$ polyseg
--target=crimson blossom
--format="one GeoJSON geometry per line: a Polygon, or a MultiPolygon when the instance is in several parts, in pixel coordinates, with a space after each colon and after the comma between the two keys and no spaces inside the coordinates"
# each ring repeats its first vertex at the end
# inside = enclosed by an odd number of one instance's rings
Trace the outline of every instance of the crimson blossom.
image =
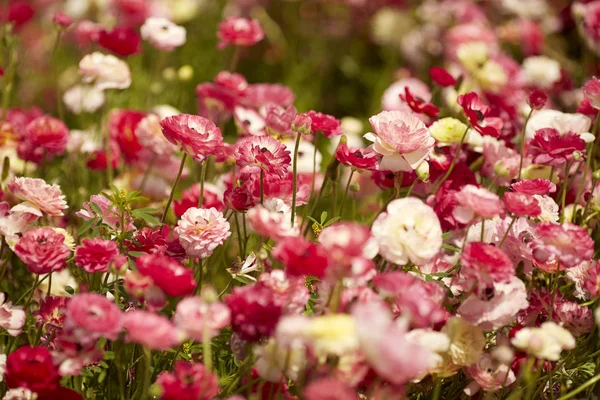
{"type": "Polygon", "coordinates": [[[181,148],[186,153],[196,161],[201,162],[205,160],[208,156],[215,155],[219,152],[223,145],[223,138],[220,130],[214,123],[207,119],[199,116],[187,114],[179,114],[174,116],[168,117],[161,121],[161,126],[164,134],[168,141],[181,148]]]}
{"type": "Polygon", "coordinates": [[[121,57],[126,57],[141,52],[142,49],[141,44],[141,39],[135,30],[129,27],[120,26],[110,30],[100,30],[98,37],[98,44],[102,47],[121,57]]]}
{"type": "Polygon", "coordinates": [[[230,45],[239,46],[251,46],[261,41],[264,37],[264,32],[258,20],[234,17],[230,17],[220,23],[217,35],[220,41],[217,46],[218,49],[222,49],[230,45]]]}
{"type": "Polygon", "coordinates": [[[156,384],[161,388],[161,400],[209,400],[214,398],[219,392],[219,386],[217,377],[213,374],[201,363],[192,363],[181,360],[176,362],[173,372],[163,372],[156,378],[156,384]]]}
{"type": "Polygon", "coordinates": [[[377,153],[368,149],[352,148],[349,147],[344,143],[338,145],[334,156],[344,165],[359,169],[372,171],[376,170],[379,162],[379,157],[377,153]]]}
{"type": "Polygon", "coordinates": [[[40,346],[33,347],[29,346],[23,346],[9,354],[6,361],[5,380],[8,388],[26,388],[35,393],[42,394],[52,392],[58,388],[60,383],[60,377],[56,366],[54,365],[51,353],[46,347],[40,346]]]}
{"type": "Polygon", "coordinates": [[[76,250],[75,255],[75,262],[78,267],[84,269],[87,273],[108,272],[109,263],[120,254],[117,243],[113,241],[99,238],[93,238],[89,239],[84,239],[81,244],[76,250]]]}
{"type": "Polygon", "coordinates": [[[136,265],[138,270],[142,275],[150,277],[157,286],[168,296],[179,297],[192,294],[196,287],[196,283],[193,276],[193,270],[185,267],[175,260],[167,256],[156,254],[147,254],[139,257],[136,261],[136,265]]]}
{"type": "Polygon", "coordinates": [[[64,242],[65,238],[63,234],[57,232],[51,228],[47,227],[40,227],[24,233],[15,246],[15,254],[26,264],[29,271],[36,274],[46,274],[55,271],[61,271],[66,265],[66,261],[71,252],[64,242]]]}
{"type": "Polygon", "coordinates": [[[571,132],[561,135],[559,131],[553,128],[545,128],[536,131],[534,138],[529,142],[529,153],[533,158],[534,163],[543,165],[556,166],[573,161],[575,152],[585,152],[585,142],[578,134],[571,132]]]}

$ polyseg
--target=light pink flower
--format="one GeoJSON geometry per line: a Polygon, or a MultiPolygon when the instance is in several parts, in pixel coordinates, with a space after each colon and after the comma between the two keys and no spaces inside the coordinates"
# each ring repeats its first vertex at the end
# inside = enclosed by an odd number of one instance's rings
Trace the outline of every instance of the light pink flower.
{"type": "Polygon", "coordinates": [[[576,302],[563,299],[554,300],[553,314],[554,320],[560,325],[572,333],[574,337],[578,337],[587,333],[591,332],[594,326],[594,318],[592,312],[589,307],[580,305],[576,302]]]}
{"type": "Polygon", "coordinates": [[[557,260],[567,268],[575,267],[582,262],[591,259],[594,254],[594,242],[586,230],[580,226],[567,222],[561,225],[548,222],[543,222],[537,226],[535,231],[537,238],[532,245],[534,259],[540,263],[547,263],[557,260]]]}
{"type": "Polygon", "coordinates": [[[136,310],[126,313],[123,317],[123,327],[127,330],[126,341],[138,343],[151,350],[166,350],[178,344],[183,340],[183,336],[175,326],[164,316],[145,311],[136,310]]]}
{"type": "Polygon", "coordinates": [[[399,111],[384,111],[370,118],[370,122],[374,132],[364,136],[368,140],[374,142],[373,149],[383,156],[380,165],[380,170],[403,171],[413,171],[423,162],[428,159],[430,150],[434,147],[435,141],[430,135],[424,123],[414,113],[399,111]]]}
{"type": "Polygon", "coordinates": [[[522,261],[525,263],[526,270],[530,269],[533,260],[532,249],[532,242],[536,236],[535,231],[535,227],[529,219],[525,218],[517,218],[511,227],[512,218],[507,217],[498,223],[494,239],[495,242],[501,242],[510,226],[510,230],[507,235],[501,248],[513,261],[515,265],[522,261]]]}
{"type": "Polygon", "coordinates": [[[66,265],[66,261],[72,251],[64,244],[65,236],[48,227],[40,227],[27,232],[20,239],[15,246],[14,250],[18,257],[26,264],[29,271],[36,274],[45,274],[56,271],[62,270],[66,265]]]}
{"type": "Polygon", "coordinates": [[[22,237],[22,234],[30,229],[34,226],[33,224],[40,216],[39,210],[31,206],[21,207],[15,206],[13,209],[9,211],[10,205],[5,202],[0,202],[0,235],[4,236],[4,240],[6,241],[10,248],[14,248],[15,243],[22,237]]]}
{"type": "Polygon", "coordinates": [[[326,251],[330,259],[334,260],[338,265],[351,265],[354,259],[363,257],[368,258],[374,258],[378,252],[378,246],[370,231],[366,226],[353,222],[341,222],[329,226],[323,229],[319,235],[318,240],[326,251]]]}
{"type": "Polygon", "coordinates": [[[30,205],[46,213],[50,216],[62,216],[64,209],[68,208],[65,198],[61,191],[60,186],[56,184],[50,185],[46,183],[43,179],[23,177],[15,177],[8,185],[8,189],[18,198],[25,201],[30,205]]]}
{"type": "Polygon", "coordinates": [[[258,282],[269,288],[273,291],[274,299],[275,303],[281,305],[284,313],[293,314],[302,314],[310,298],[310,294],[305,284],[305,280],[303,277],[287,276],[283,270],[272,270],[274,271],[264,273],[260,275],[258,282]]]}
{"type": "Polygon", "coordinates": [[[249,209],[246,216],[251,228],[259,235],[263,237],[269,237],[276,241],[286,237],[295,236],[299,234],[298,223],[294,224],[294,227],[291,226],[291,208],[280,199],[270,199],[264,201],[264,206],[259,204],[254,207],[249,209]]]}
{"type": "MultiPolygon", "coordinates": [[[[503,184],[510,183],[510,180],[516,178],[518,175],[520,163],[520,154],[513,149],[507,147],[504,141],[486,137],[483,146],[484,163],[482,167],[482,175],[496,179],[498,183],[503,184]]],[[[529,159],[524,158],[523,163],[523,168],[527,167],[530,163],[529,159]]]]}
{"type": "Polygon", "coordinates": [[[185,43],[186,39],[186,29],[164,18],[156,17],[148,17],[140,29],[141,38],[150,42],[155,48],[166,51],[171,51],[185,43]]]}
{"type": "Polygon", "coordinates": [[[160,122],[162,129],[164,135],[168,141],[177,146],[182,148],[182,150],[195,160],[201,162],[211,155],[216,155],[221,149],[223,145],[223,138],[220,129],[211,121],[203,117],[187,114],[180,114],[165,118],[160,122]]]}
{"type": "Polygon", "coordinates": [[[258,174],[261,170],[268,174],[275,174],[282,177],[287,174],[287,170],[291,163],[290,153],[284,144],[270,136],[251,136],[239,141],[234,150],[234,155],[241,174],[258,174]]]}
{"type": "Polygon", "coordinates": [[[471,294],[461,305],[458,310],[458,315],[470,324],[479,326],[483,330],[487,332],[507,325],[514,321],[518,312],[528,307],[527,292],[524,283],[515,276],[507,283],[496,283],[494,286],[494,292],[492,297],[488,299],[482,300],[475,294],[471,294]]]}
{"type": "Polygon", "coordinates": [[[229,309],[225,304],[219,302],[211,303],[204,302],[201,297],[188,297],[179,302],[177,306],[173,321],[178,328],[185,332],[187,336],[198,342],[202,342],[206,339],[210,340],[218,334],[218,332],[230,323],[231,315],[229,309]]]}
{"type": "Polygon", "coordinates": [[[515,375],[510,366],[498,363],[489,353],[484,353],[480,359],[473,365],[464,370],[467,375],[474,380],[464,390],[468,396],[472,396],[481,389],[486,392],[494,391],[509,386],[516,381],[515,375]]]}
{"type": "Polygon", "coordinates": [[[230,17],[220,23],[217,35],[220,41],[216,48],[223,49],[229,45],[240,46],[251,46],[261,41],[264,37],[264,32],[258,20],[234,17],[230,17]]]}
{"type": "Polygon", "coordinates": [[[94,343],[99,337],[105,337],[108,339],[115,340],[120,332],[122,327],[122,312],[117,306],[105,297],[96,293],[85,293],[74,296],[67,305],[66,312],[66,317],[64,326],[74,341],[83,345],[94,343]]]}
{"type": "Polygon", "coordinates": [[[347,384],[341,380],[334,377],[325,377],[310,382],[303,390],[303,397],[307,400],[358,400],[359,398],[354,390],[347,384]]]}
{"type": "Polygon", "coordinates": [[[293,91],[288,87],[278,84],[261,83],[257,84],[253,84],[249,85],[242,103],[250,108],[259,109],[268,104],[275,104],[285,108],[292,105],[296,97],[293,91]]]}
{"type": "Polygon", "coordinates": [[[484,188],[479,188],[474,185],[469,184],[464,186],[455,196],[458,203],[453,212],[454,219],[462,223],[470,223],[475,217],[492,218],[499,215],[503,210],[503,203],[497,195],[484,188]]]}
{"type": "Polygon", "coordinates": [[[583,93],[586,99],[588,99],[591,105],[596,109],[600,109],[600,80],[594,76],[588,81],[586,83],[582,88],[583,93]]]}
{"type": "Polygon", "coordinates": [[[140,144],[158,156],[174,154],[178,149],[166,139],[162,132],[159,115],[149,114],[142,119],[136,127],[135,134],[140,144]]]}
{"type": "Polygon", "coordinates": [[[4,329],[12,336],[16,336],[20,335],[23,326],[26,318],[26,314],[22,307],[18,306],[13,306],[11,302],[5,302],[6,298],[5,293],[0,293],[0,327],[4,329]]]}
{"type": "Polygon", "coordinates": [[[189,257],[196,257],[205,258],[211,255],[216,248],[221,245],[231,235],[229,222],[224,218],[223,214],[215,208],[206,209],[190,208],[183,214],[176,227],[175,231],[179,237],[179,242],[185,250],[189,257]]]}

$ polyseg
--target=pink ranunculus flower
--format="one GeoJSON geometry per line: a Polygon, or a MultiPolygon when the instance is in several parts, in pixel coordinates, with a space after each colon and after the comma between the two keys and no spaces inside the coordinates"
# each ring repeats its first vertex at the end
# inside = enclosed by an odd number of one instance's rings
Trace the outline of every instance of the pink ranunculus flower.
{"type": "Polygon", "coordinates": [[[537,236],[536,240],[532,243],[533,255],[536,262],[543,263],[558,261],[566,268],[572,268],[584,261],[589,260],[594,256],[594,242],[586,230],[586,229],[577,225],[567,222],[561,225],[548,222],[543,222],[537,226],[535,232],[537,236]]]}
{"type": "Polygon", "coordinates": [[[250,136],[239,141],[234,150],[234,155],[241,174],[258,174],[261,170],[268,174],[275,174],[282,177],[286,175],[291,162],[290,152],[283,143],[270,136],[250,136]]]}
{"type": "Polygon", "coordinates": [[[123,315],[120,309],[113,303],[105,297],[96,293],[84,293],[74,296],[68,303],[66,309],[66,315],[64,327],[73,341],[82,345],[93,344],[99,337],[105,337],[108,339],[115,340],[121,331],[123,315]]]}
{"type": "Polygon", "coordinates": [[[218,395],[220,389],[218,379],[203,363],[192,363],[182,360],[180,360],[175,363],[174,371],[170,372],[164,371],[159,374],[156,380],[156,384],[161,390],[162,394],[161,399],[166,400],[210,400],[214,398],[218,395]]]}
{"type": "Polygon", "coordinates": [[[48,227],[40,227],[24,233],[20,240],[16,244],[14,250],[16,255],[26,264],[29,271],[36,274],[45,274],[56,271],[60,271],[66,266],[66,262],[71,252],[65,243],[65,236],[48,227]]]}
{"type": "Polygon", "coordinates": [[[220,23],[217,35],[220,41],[216,48],[222,49],[230,45],[239,46],[251,46],[261,41],[264,37],[264,32],[258,20],[234,17],[230,17],[220,23]]]}
{"type": "Polygon", "coordinates": [[[458,203],[453,212],[454,218],[458,221],[465,224],[471,222],[475,217],[488,218],[492,218],[499,215],[503,210],[503,203],[497,195],[484,188],[479,188],[474,185],[469,184],[464,187],[454,195],[458,203]]]}
{"type": "Polygon", "coordinates": [[[229,309],[225,304],[218,302],[212,303],[208,303],[199,297],[187,297],[178,303],[173,320],[174,324],[188,336],[198,342],[211,339],[217,335],[219,331],[229,324],[231,319],[231,314],[229,309]]]}
{"type": "Polygon", "coordinates": [[[211,255],[216,248],[224,243],[225,240],[231,235],[229,222],[224,218],[223,214],[215,208],[206,209],[200,208],[190,208],[183,214],[176,227],[175,231],[179,237],[179,241],[189,257],[196,257],[205,258],[211,255]]]}
{"type": "Polygon", "coordinates": [[[346,266],[351,265],[355,258],[374,258],[378,252],[378,245],[367,226],[361,225],[355,222],[341,222],[329,226],[323,229],[319,235],[318,240],[326,252],[329,258],[338,264],[346,266]]]}
{"type": "Polygon", "coordinates": [[[509,365],[502,364],[497,361],[488,353],[484,353],[480,359],[473,365],[465,369],[465,374],[474,380],[463,390],[468,396],[472,396],[481,389],[486,392],[492,392],[509,386],[516,381],[515,375],[509,365]]]}
{"type": "Polygon", "coordinates": [[[111,240],[105,240],[97,237],[89,239],[84,239],[79,247],[75,250],[75,264],[84,270],[88,273],[107,272],[109,264],[114,258],[120,254],[117,243],[111,240]]]}
{"type": "Polygon", "coordinates": [[[25,177],[15,177],[8,185],[8,189],[18,198],[25,201],[29,205],[53,217],[63,215],[63,210],[68,208],[65,198],[61,191],[60,186],[56,184],[50,185],[42,179],[25,177]]]}
{"type": "Polygon", "coordinates": [[[265,201],[263,206],[259,204],[247,211],[247,218],[251,228],[259,235],[263,237],[269,237],[276,241],[286,237],[297,236],[299,233],[298,223],[294,224],[294,227],[291,226],[291,208],[281,199],[274,198],[265,201]]]}
{"type": "Polygon", "coordinates": [[[576,302],[563,299],[555,299],[553,306],[553,319],[560,325],[569,331],[576,338],[592,331],[594,324],[594,320],[592,312],[589,307],[580,305],[576,302]]]}
{"type": "Polygon", "coordinates": [[[167,140],[180,148],[196,161],[201,162],[211,155],[216,155],[221,149],[223,145],[223,139],[221,131],[213,122],[203,117],[187,114],[180,114],[165,118],[160,122],[163,133],[167,140]]]}
{"type": "Polygon", "coordinates": [[[271,289],[274,295],[274,301],[282,306],[284,313],[289,314],[303,314],[310,297],[310,294],[305,284],[305,279],[294,276],[289,276],[282,270],[272,270],[274,271],[264,273],[260,275],[258,282],[271,289]]]}
{"type": "Polygon", "coordinates": [[[170,320],[164,316],[147,311],[135,310],[124,314],[123,319],[123,327],[127,332],[125,341],[138,343],[147,348],[153,350],[166,350],[178,344],[183,340],[184,336],[170,320]]]}
{"type": "Polygon", "coordinates": [[[595,109],[600,109],[600,80],[594,76],[588,81],[586,83],[582,88],[583,93],[585,97],[595,109]]]}
{"type": "Polygon", "coordinates": [[[0,327],[4,329],[12,336],[17,336],[21,334],[22,328],[25,322],[26,318],[26,314],[22,307],[18,306],[13,306],[11,302],[5,302],[6,298],[5,293],[0,293],[0,327]]]}
{"type": "Polygon", "coordinates": [[[149,114],[139,122],[135,130],[135,135],[142,146],[150,151],[157,156],[163,156],[173,154],[179,149],[168,141],[167,141],[164,135],[163,135],[159,116],[155,114],[149,114]]]}
{"type": "Polygon", "coordinates": [[[374,142],[373,149],[383,156],[380,165],[380,170],[401,171],[411,171],[417,169],[419,165],[428,159],[430,151],[436,142],[431,136],[424,123],[414,113],[399,111],[384,111],[370,118],[370,122],[374,132],[364,135],[367,140],[374,142]]]}

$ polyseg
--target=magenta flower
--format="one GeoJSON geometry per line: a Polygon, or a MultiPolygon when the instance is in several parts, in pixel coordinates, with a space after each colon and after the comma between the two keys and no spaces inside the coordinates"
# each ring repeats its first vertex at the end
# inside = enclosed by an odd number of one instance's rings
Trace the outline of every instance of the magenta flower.
{"type": "Polygon", "coordinates": [[[160,388],[162,393],[161,400],[210,400],[216,397],[220,390],[217,376],[213,374],[201,363],[190,363],[186,361],[180,360],[175,363],[174,372],[163,372],[156,378],[156,383],[160,388]]]}
{"type": "Polygon", "coordinates": [[[261,41],[264,37],[264,32],[258,20],[234,17],[230,17],[220,23],[217,35],[220,41],[216,48],[222,49],[230,45],[239,46],[251,46],[261,41]]]}
{"type": "Polygon", "coordinates": [[[503,200],[507,210],[512,214],[516,216],[529,216],[533,217],[538,216],[543,212],[538,201],[533,195],[517,192],[506,192],[504,195],[503,200]]]}
{"type": "Polygon", "coordinates": [[[105,297],[96,293],[84,293],[75,296],[68,302],[66,310],[65,329],[74,341],[83,345],[88,344],[93,344],[99,337],[105,337],[112,340],[116,339],[122,328],[122,312],[117,306],[105,297]]]}
{"type": "Polygon", "coordinates": [[[189,257],[196,257],[205,258],[211,255],[216,248],[224,243],[225,240],[231,235],[229,222],[224,217],[222,213],[213,208],[207,209],[189,208],[182,216],[177,225],[175,231],[179,237],[179,241],[189,257]]]}
{"type": "Polygon", "coordinates": [[[231,314],[228,307],[222,303],[218,302],[214,303],[207,303],[199,297],[188,297],[179,302],[177,306],[173,321],[178,328],[185,332],[187,336],[198,342],[203,342],[205,338],[210,340],[218,334],[218,332],[230,323],[231,314]]]}
{"type": "Polygon", "coordinates": [[[460,257],[462,267],[460,271],[460,277],[466,280],[464,286],[466,290],[475,284],[479,293],[483,293],[484,290],[494,286],[497,283],[508,283],[515,274],[515,268],[511,259],[500,249],[490,244],[479,242],[471,242],[466,245],[460,257]]]}
{"type": "Polygon", "coordinates": [[[314,133],[320,132],[328,138],[341,135],[343,134],[341,123],[338,119],[331,115],[325,114],[311,110],[305,114],[311,119],[311,133],[316,134],[314,133]]]}
{"type": "Polygon", "coordinates": [[[223,138],[220,130],[214,123],[207,119],[199,116],[187,114],[179,114],[174,116],[165,118],[160,122],[164,136],[173,144],[179,147],[186,153],[196,161],[201,162],[209,156],[218,154],[223,146],[223,138]]]}
{"type": "Polygon", "coordinates": [[[236,162],[240,169],[240,174],[255,174],[260,172],[261,170],[268,174],[275,174],[284,177],[291,163],[290,153],[287,149],[286,146],[277,140],[270,136],[253,136],[240,140],[237,144],[234,151],[236,162]]]}
{"type": "Polygon", "coordinates": [[[529,153],[533,158],[534,163],[543,165],[556,166],[572,161],[575,152],[585,152],[585,143],[579,134],[571,132],[561,135],[558,130],[551,128],[545,128],[536,131],[534,138],[529,142],[529,153]]]}
{"type": "Polygon", "coordinates": [[[65,152],[67,146],[69,131],[66,125],[61,121],[55,118],[48,116],[42,116],[33,120],[26,126],[25,131],[18,146],[18,152],[20,157],[28,161],[32,161],[36,163],[40,163],[54,156],[61,155],[65,152]]]}
{"type": "Polygon", "coordinates": [[[372,170],[370,171],[376,170],[379,162],[379,156],[377,152],[371,151],[368,149],[350,148],[345,144],[341,144],[336,148],[335,157],[343,164],[357,169],[372,170]]]}
{"type": "Polygon", "coordinates": [[[164,316],[145,311],[135,310],[124,314],[123,319],[123,327],[127,332],[125,341],[138,343],[147,348],[153,350],[166,350],[178,344],[183,340],[183,336],[175,326],[164,316]]]}
{"type": "Polygon", "coordinates": [[[50,216],[62,216],[64,209],[68,208],[65,197],[62,193],[60,188],[57,184],[49,185],[42,179],[23,177],[15,177],[8,185],[8,189],[18,198],[25,201],[29,205],[41,211],[46,213],[50,216]]]}
{"type": "Polygon", "coordinates": [[[529,180],[522,180],[511,185],[513,191],[531,195],[547,195],[556,192],[556,185],[547,179],[539,178],[529,180]]]}
{"type": "Polygon", "coordinates": [[[193,270],[185,267],[176,260],[167,256],[156,254],[147,254],[139,257],[136,261],[137,268],[140,274],[151,278],[154,284],[160,288],[166,295],[174,297],[180,297],[192,294],[196,286],[193,274],[193,270]]]}
{"type": "Polygon", "coordinates": [[[36,274],[46,274],[55,271],[61,271],[66,265],[66,261],[71,252],[64,242],[65,236],[48,227],[41,227],[25,232],[14,248],[15,254],[26,264],[29,271],[36,274]]]}
{"type": "Polygon", "coordinates": [[[254,109],[258,109],[268,104],[275,104],[284,108],[292,105],[296,97],[293,91],[288,87],[278,84],[261,83],[249,85],[248,87],[243,100],[243,104],[254,109]]]}
{"type": "Polygon", "coordinates": [[[588,233],[585,228],[567,222],[561,225],[548,222],[543,222],[537,226],[535,232],[538,237],[532,244],[534,260],[540,263],[547,263],[557,260],[567,268],[572,268],[584,261],[592,259],[594,252],[594,242],[588,233]]]}
{"type": "Polygon", "coordinates": [[[75,250],[75,264],[84,270],[88,273],[104,272],[108,272],[108,266],[113,259],[120,254],[117,243],[110,240],[104,240],[100,238],[93,238],[89,239],[84,239],[79,247],[75,250]]]}

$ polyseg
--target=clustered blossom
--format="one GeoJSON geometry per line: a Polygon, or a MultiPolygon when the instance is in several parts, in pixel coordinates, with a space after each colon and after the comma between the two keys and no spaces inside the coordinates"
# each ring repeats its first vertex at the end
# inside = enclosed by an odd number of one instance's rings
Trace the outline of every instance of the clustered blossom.
{"type": "Polygon", "coordinates": [[[205,258],[211,255],[216,248],[221,245],[231,235],[229,222],[224,218],[222,213],[213,208],[207,209],[201,209],[193,207],[187,210],[181,217],[175,230],[179,237],[180,242],[189,257],[196,257],[205,258]]]}

